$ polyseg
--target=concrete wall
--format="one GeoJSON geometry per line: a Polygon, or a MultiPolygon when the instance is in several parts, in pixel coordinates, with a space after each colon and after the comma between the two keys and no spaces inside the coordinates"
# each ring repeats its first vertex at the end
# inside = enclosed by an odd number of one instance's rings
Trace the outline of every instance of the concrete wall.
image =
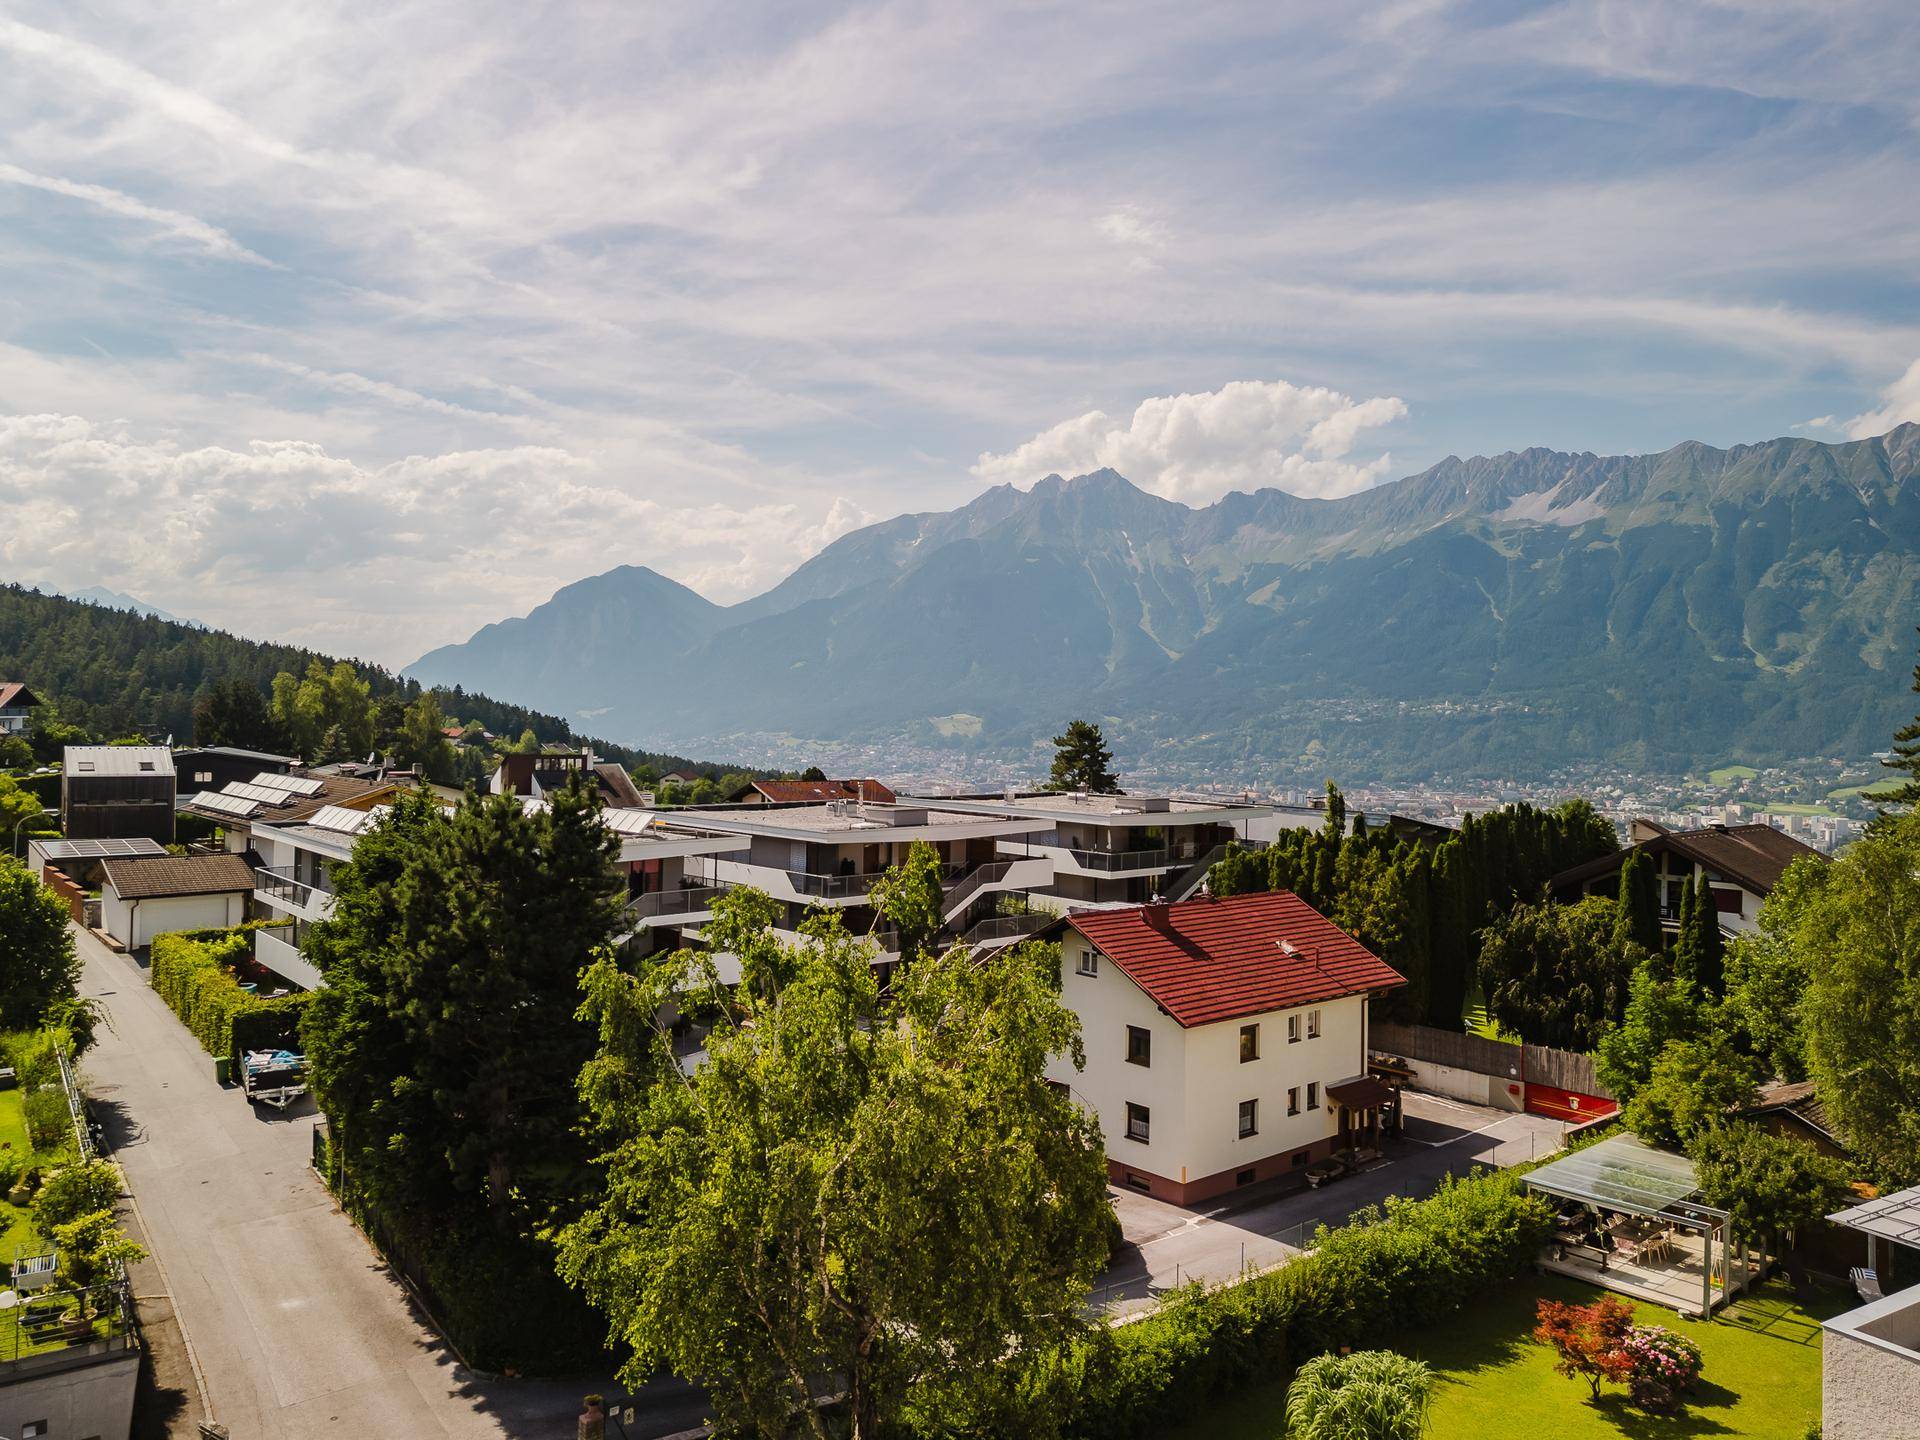
{"type": "Polygon", "coordinates": [[[48,1440],[126,1440],[131,1431],[139,1351],[130,1350],[104,1357],[87,1357],[93,1362],[74,1366],[68,1356],[57,1357],[65,1366],[31,1374],[32,1361],[22,1361],[9,1368],[13,1373],[0,1375],[0,1435],[17,1440],[29,1423],[46,1422],[40,1432],[48,1440]]]}
{"type": "Polygon", "coordinates": [[[1412,1072],[1411,1088],[1476,1105],[1492,1106],[1518,1112],[1524,1109],[1524,1088],[1518,1079],[1505,1076],[1494,1076],[1428,1061],[1409,1059],[1405,1062],[1412,1072]]]}
{"type": "Polygon", "coordinates": [[[1822,1405],[1823,1440],[1920,1440],[1920,1287],[1900,1292],[1829,1320],[1824,1327],[1822,1405]]]}

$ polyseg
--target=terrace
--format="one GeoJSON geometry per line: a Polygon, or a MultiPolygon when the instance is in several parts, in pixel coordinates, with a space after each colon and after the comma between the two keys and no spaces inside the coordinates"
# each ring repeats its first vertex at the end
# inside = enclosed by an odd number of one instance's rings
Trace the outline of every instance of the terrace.
{"type": "Polygon", "coordinates": [[[1556,1236],[1540,1257],[1541,1268],[1694,1316],[1708,1316],[1751,1283],[1753,1276],[1748,1249],[1727,1245],[1726,1213],[1700,1203],[1693,1164],[1687,1157],[1655,1149],[1628,1134],[1612,1135],[1526,1175],[1526,1185],[1560,1202],[1556,1236]]]}

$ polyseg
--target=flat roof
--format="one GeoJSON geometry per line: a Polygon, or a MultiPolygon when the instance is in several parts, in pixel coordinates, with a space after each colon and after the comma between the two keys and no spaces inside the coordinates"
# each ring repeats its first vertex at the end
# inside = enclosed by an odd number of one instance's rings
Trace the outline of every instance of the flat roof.
{"type": "Polygon", "coordinates": [[[1093,820],[1115,825],[1155,825],[1194,815],[1208,819],[1259,817],[1271,813],[1273,807],[1250,802],[1238,803],[1164,796],[1063,792],[1018,794],[1004,797],[916,797],[922,803],[978,814],[1033,814],[1059,820],[1093,820]]]}
{"type": "Polygon", "coordinates": [[[990,811],[974,813],[932,808],[925,804],[867,805],[837,802],[823,805],[775,808],[761,806],[715,810],[701,808],[666,812],[670,824],[747,834],[757,834],[796,839],[856,838],[866,840],[928,838],[929,832],[949,831],[949,837],[1036,833],[1050,827],[1044,817],[1007,816],[990,811]]]}
{"type": "Polygon", "coordinates": [[[1690,1201],[1699,1189],[1694,1164],[1690,1157],[1651,1147],[1630,1134],[1618,1134],[1599,1141],[1527,1174],[1523,1181],[1532,1188],[1618,1212],[1645,1215],[1660,1214],[1675,1205],[1690,1201]]]}
{"type": "Polygon", "coordinates": [[[1920,1250],[1920,1185],[1890,1193],[1831,1214],[1827,1218],[1837,1224],[1920,1250]]]}
{"type": "Polygon", "coordinates": [[[144,774],[174,776],[175,772],[172,753],[166,746],[128,745],[64,746],[63,765],[67,776],[135,776],[144,774]]]}
{"type": "Polygon", "coordinates": [[[161,843],[146,837],[133,838],[67,839],[51,839],[32,842],[46,860],[129,858],[163,856],[169,853],[161,843]]]}

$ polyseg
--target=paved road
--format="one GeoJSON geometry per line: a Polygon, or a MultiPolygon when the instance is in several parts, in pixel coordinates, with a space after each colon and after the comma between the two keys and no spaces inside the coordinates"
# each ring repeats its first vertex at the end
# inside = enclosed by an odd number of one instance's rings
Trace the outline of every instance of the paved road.
{"type": "MultiPolygon", "coordinates": [[[[82,992],[101,1001],[111,1019],[82,1068],[103,1110],[114,1157],[121,1163],[206,1390],[210,1411],[239,1440],[302,1440],[318,1436],[570,1437],[584,1392],[621,1393],[603,1380],[548,1383],[482,1379],[467,1372],[423,1319],[355,1226],[339,1211],[308,1165],[314,1115],[255,1111],[237,1091],[216,1086],[208,1058],[152,991],[136,961],[110,951],[88,932],[75,931],[85,966],[82,992]]],[[[644,1398],[647,1419],[627,1433],[635,1437],[669,1434],[697,1424],[703,1406],[685,1387],[670,1385],[644,1398]]]]}
{"type": "Polygon", "coordinates": [[[1164,1291],[1194,1278],[1216,1283],[1234,1278],[1245,1269],[1262,1269],[1293,1256],[1319,1223],[1338,1225],[1355,1211],[1390,1196],[1430,1194],[1445,1173],[1463,1173],[1473,1164],[1516,1165],[1557,1147],[1565,1127],[1561,1122],[1409,1092],[1406,1096],[1406,1138],[1390,1143],[1386,1163],[1317,1190],[1277,1190],[1270,1186],[1255,1187],[1197,1210],[1187,1210],[1116,1186],[1112,1193],[1131,1250],[1097,1283],[1093,1299],[1117,1317],[1151,1308],[1164,1291]]]}

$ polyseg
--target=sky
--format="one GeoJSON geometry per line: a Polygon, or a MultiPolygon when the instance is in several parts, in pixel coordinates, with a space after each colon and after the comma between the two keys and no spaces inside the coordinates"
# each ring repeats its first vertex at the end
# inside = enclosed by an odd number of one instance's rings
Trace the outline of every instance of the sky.
{"type": "Polygon", "coordinates": [[[1920,54],[1920,6],[1831,0],[1158,4],[571,4],[0,1],[0,580],[110,588],[214,625],[399,665],[616,564],[646,564],[724,603],[752,596],[847,530],[905,511],[954,507],[986,487],[1107,466],[1189,505],[1267,484],[1311,496],[1349,493],[1460,455],[1538,446],[1616,454],[1797,435],[1856,439],[1920,416],[1920,97],[1901,58],[1920,54]]]}

